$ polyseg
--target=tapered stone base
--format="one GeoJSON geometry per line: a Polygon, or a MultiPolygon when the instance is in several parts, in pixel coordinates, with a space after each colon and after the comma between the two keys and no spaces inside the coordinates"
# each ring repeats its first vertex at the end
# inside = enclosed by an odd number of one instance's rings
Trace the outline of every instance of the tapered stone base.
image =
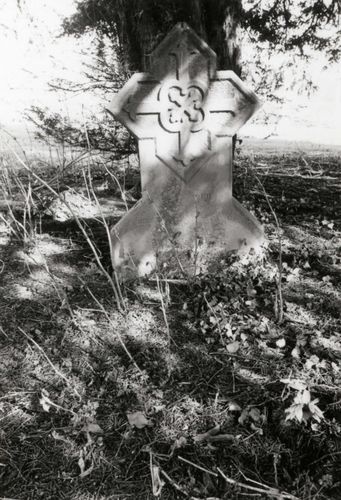
{"type": "Polygon", "coordinates": [[[111,231],[112,255],[113,266],[122,280],[146,276],[155,271],[194,275],[207,270],[214,261],[231,251],[236,251],[240,254],[248,253],[252,248],[255,253],[259,253],[264,242],[264,237],[262,228],[258,222],[238,201],[233,198],[223,204],[220,210],[212,213],[205,207],[205,203],[194,204],[179,217],[179,210],[159,206],[145,195],[131,211],[127,213],[111,231]]]}

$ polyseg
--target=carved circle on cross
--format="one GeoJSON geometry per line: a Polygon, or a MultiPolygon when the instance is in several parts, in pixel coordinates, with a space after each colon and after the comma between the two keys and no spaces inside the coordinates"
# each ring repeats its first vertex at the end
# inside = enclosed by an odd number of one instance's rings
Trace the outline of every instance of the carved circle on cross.
{"type": "Polygon", "coordinates": [[[205,118],[205,112],[203,108],[206,91],[204,90],[205,86],[201,82],[195,81],[187,81],[171,80],[163,84],[159,92],[159,100],[161,105],[161,109],[159,115],[159,121],[162,128],[168,132],[175,133],[196,132],[203,129],[205,118]]]}

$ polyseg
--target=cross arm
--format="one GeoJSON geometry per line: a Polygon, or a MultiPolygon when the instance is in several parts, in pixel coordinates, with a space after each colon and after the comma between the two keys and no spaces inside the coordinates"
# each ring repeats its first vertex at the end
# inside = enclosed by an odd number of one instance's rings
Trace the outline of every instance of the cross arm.
{"type": "Polygon", "coordinates": [[[144,137],[146,125],[144,118],[149,115],[154,115],[159,113],[159,106],[157,98],[160,82],[154,79],[147,73],[136,73],[130,79],[117,94],[116,93],[107,109],[110,113],[131,131],[135,135],[139,138],[144,137]]]}
{"type": "Polygon", "coordinates": [[[208,98],[205,104],[205,107],[209,113],[212,131],[217,135],[228,136],[233,135],[239,130],[261,105],[260,101],[254,93],[248,89],[236,74],[233,71],[227,70],[225,71],[218,71],[216,76],[211,82],[208,98]]]}

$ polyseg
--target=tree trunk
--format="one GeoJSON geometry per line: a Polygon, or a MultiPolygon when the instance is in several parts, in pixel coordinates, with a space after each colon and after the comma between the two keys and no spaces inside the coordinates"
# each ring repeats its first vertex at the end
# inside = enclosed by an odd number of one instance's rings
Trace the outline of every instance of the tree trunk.
{"type": "Polygon", "coordinates": [[[185,21],[217,53],[217,69],[231,69],[240,74],[239,58],[238,27],[241,14],[241,0],[123,0],[118,0],[118,36],[123,56],[125,68],[130,72],[147,70],[149,55],[176,23],[185,21]]]}

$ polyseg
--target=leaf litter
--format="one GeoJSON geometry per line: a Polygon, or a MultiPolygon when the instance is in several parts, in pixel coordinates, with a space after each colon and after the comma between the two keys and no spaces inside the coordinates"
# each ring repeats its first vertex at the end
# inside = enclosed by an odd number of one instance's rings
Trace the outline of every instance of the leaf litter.
{"type": "MultiPolygon", "coordinates": [[[[143,283],[145,302],[139,290],[127,287],[124,291],[130,309],[126,319],[118,314],[108,293],[108,284],[102,277],[77,228],[67,221],[45,227],[39,239],[39,252],[44,248],[44,230],[50,247],[43,260],[59,285],[44,293],[44,283],[33,289],[27,259],[21,258],[25,246],[15,239],[0,250],[3,297],[0,335],[2,390],[0,397],[1,439],[0,479],[7,497],[31,499],[42,498],[94,498],[98,489],[105,498],[118,493],[123,498],[201,498],[239,498],[240,492],[252,494],[252,487],[260,489],[258,494],[278,498],[285,491],[294,498],[340,498],[339,466],[341,431],[340,410],[341,355],[340,220],[327,204],[303,203],[288,192],[284,202],[271,183],[271,174],[282,165],[279,157],[263,158],[271,172],[265,181],[273,195],[272,201],[283,231],[283,270],[284,322],[276,324],[275,307],[278,248],[275,229],[263,199],[249,189],[238,191],[250,165],[258,161],[257,156],[237,159],[236,187],[238,198],[256,209],[258,218],[265,221],[270,248],[262,262],[241,262],[233,256],[223,259],[216,271],[187,281],[169,282],[169,297],[164,301],[169,325],[170,343],[157,298],[159,294],[153,283],[143,283]],[[110,316],[110,324],[84,288],[73,276],[80,274],[110,316]],[[126,343],[140,370],[129,361],[116,338],[113,323],[126,343]],[[64,271],[58,263],[66,263],[73,269],[63,287],[64,271]],[[18,325],[28,336],[19,335],[18,325]],[[54,258],[53,247],[58,251],[58,259],[54,258]]],[[[91,230],[102,251],[103,261],[110,265],[104,230],[94,223],[91,230]]],[[[296,173],[300,171],[300,157],[287,160],[296,173]]],[[[335,160],[309,159],[324,169],[335,160]]]]}

